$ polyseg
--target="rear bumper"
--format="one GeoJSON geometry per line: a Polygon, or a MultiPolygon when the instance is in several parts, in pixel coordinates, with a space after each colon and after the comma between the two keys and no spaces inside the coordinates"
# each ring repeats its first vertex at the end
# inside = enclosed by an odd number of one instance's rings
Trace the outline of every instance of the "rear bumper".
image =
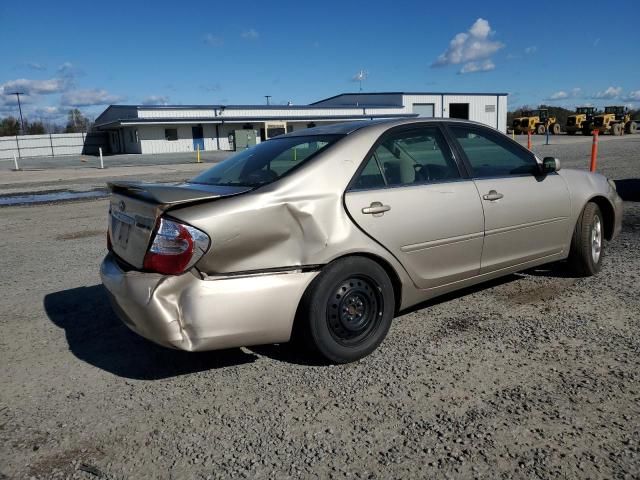
{"type": "Polygon", "coordinates": [[[298,271],[209,280],[203,280],[189,272],[178,276],[170,276],[132,271],[126,272],[121,269],[111,253],[103,261],[100,272],[102,281],[108,292],[114,309],[123,322],[135,332],[156,343],[173,348],[190,351],[211,350],[253,345],[285,342],[290,339],[294,319],[300,298],[318,272],[304,272],[298,271]]]}

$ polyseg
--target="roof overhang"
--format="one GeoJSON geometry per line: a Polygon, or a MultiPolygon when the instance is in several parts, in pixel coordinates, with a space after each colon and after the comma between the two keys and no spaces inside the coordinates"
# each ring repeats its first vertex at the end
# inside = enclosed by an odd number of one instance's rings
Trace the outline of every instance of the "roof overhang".
{"type": "Polygon", "coordinates": [[[257,123],[266,123],[274,121],[288,121],[292,122],[299,121],[311,122],[334,121],[351,121],[367,119],[371,119],[413,118],[418,117],[418,113],[408,113],[406,114],[380,114],[360,115],[338,116],[300,116],[292,117],[288,116],[258,117],[234,117],[224,118],[220,117],[202,118],[161,118],[139,119],[121,119],[98,125],[95,128],[102,129],[110,129],[130,126],[153,125],[179,125],[212,124],[257,123]]]}

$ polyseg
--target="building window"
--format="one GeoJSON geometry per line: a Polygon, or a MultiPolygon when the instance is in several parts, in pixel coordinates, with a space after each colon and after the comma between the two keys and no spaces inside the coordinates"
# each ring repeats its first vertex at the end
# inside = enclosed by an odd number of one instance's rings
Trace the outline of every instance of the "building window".
{"type": "Polygon", "coordinates": [[[177,128],[168,128],[166,129],[165,130],[165,139],[168,141],[177,141],[178,137],[177,128]]]}

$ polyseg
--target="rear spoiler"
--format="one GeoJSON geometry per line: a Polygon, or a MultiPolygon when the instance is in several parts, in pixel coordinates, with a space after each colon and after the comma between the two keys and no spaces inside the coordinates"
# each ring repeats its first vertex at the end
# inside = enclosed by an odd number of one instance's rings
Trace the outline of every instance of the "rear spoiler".
{"type": "Polygon", "coordinates": [[[220,197],[240,194],[245,192],[251,190],[251,187],[239,186],[221,186],[191,183],[153,183],[122,181],[108,182],[107,186],[112,193],[118,194],[134,198],[150,203],[171,207],[180,204],[198,202],[215,199],[220,197]]]}

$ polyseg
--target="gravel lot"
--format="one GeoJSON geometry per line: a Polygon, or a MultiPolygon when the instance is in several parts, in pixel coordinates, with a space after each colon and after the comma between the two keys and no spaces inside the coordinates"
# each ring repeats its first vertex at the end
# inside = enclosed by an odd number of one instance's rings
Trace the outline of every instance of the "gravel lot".
{"type": "MultiPolygon", "coordinates": [[[[365,360],[346,366],[317,365],[283,345],[194,354],[160,348],[131,333],[113,315],[98,277],[98,265],[105,252],[106,200],[0,209],[1,268],[0,347],[0,478],[420,478],[640,478],[640,136],[601,140],[599,169],[619,182],[627,200],[622,235],[609,246],[602,271],[596,278],[578,279],[566,276],[561,267],[539,268],[442,298],[397,319],[381,348],[365,360]]],[[[557,145],[535,147],[540,156],[557,155],[566,166],[587,167],[590,139],[565,139],[557,145]]]]}

